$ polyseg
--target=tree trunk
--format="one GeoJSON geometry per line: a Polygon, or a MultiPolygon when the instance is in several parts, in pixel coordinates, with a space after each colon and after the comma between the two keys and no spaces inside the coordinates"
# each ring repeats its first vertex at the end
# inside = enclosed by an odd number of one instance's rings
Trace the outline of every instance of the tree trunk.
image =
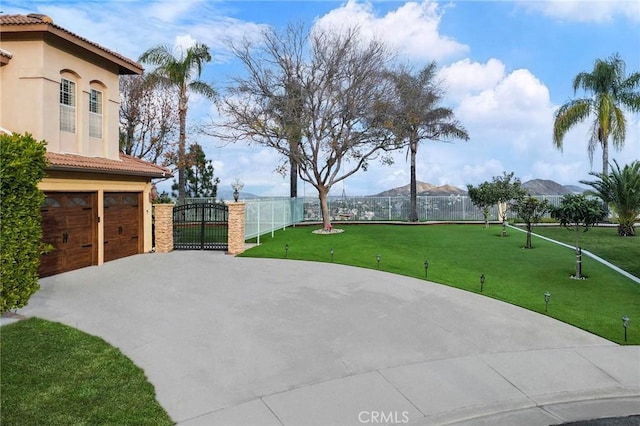
{"type": "Polygon", "coordinates": [[[410,206],[410,216],[409,220],[412,222],[418,222],[417,205],[417,192],[416,169],[417,141],[414,140],[410,142],[410,206]]]}
{"type": "Polygon", "coordinates": [[[633,224],[624,223],[620,223],[618,226],[618,235],[621,236],[635,236],[635,229],[633,224]]]}
{"type": "Polygon", "coordinates": [[[318,186],[318,193],[320,204],[322,216],[323,225],[323,229],[327,229],[331,223],[327,200],[327,196],[330,189],[324,186],[318,186]]]}
{"type": "Polygon", "coordinates": [[[575,245],[576,261],[576,271],[575,278],[579,279],[582,278],[581,269],[581,268],[578,263],[578,256],[580,252],[579,243],[579,235],[580,229],[578,224],[576,224],[576,241],[575,245]]]}
{"type": "Polygon", "coordinates": [[[608,138],[604,138],[602,142],[602,157],[603,165],[602,172],[604,176],[608,175],[608,138]]]}
{"type": "Polygon", "coordinates": [[[185,99],[185,95],[181,95],[179,103],[179,140],[177,164],[178,172],[178,205],[184,204],[185,194],[185,177],[186,135],[186,128],[187,100],[185,99]]]}
{"type": "Polygon", "coordinates": [[[290,156],[289,160],[290,164],[290,198],[297,198],[298,173],[297,166],[293,157],[290,156]]]}
{"type": "Polygon", "coordinates": [[[489,227],[489,208],[485,207],[483,208],[484,224],[485,229],[488,229],[489,227]]]}
{"type": "Polygon", "coordinates": [[[531,235],[532,231],[532,225],[531,223],[527,223],[527,233],[526,244],[525,248],[528,249],[532,248],[532,243],[531,241],[532,239],[531,235]]]}

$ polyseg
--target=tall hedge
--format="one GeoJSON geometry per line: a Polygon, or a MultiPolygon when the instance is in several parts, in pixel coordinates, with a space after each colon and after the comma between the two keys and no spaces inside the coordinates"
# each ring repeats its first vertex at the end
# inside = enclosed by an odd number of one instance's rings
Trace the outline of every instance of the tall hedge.
{"type": "Polygon", "coordinates": [[[40,208],[44,200],[44,195],[37,186],[44,176],[44,171],[46,164],[46,141],[37,142],[30,134],[20,135],[15,133],[12,135],[0,134],[0,313],[25,306],[34,292],[38,290],[38,271],[40,255],[43,248],[40,208]]]}

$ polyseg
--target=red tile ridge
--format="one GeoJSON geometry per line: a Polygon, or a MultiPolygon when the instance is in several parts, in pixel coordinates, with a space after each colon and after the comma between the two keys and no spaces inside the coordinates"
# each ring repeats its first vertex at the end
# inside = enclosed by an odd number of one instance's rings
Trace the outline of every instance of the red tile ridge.
{"type": "Polygon", "coordinates": [[[172,173],[169,169],[147,161],[121,153],[119,155],[120,160],[109,159],[101,157],[91,157],[77,154],[63,153],[47,152],[46,156],[49,163],[47,170],[72,171],[85,172],[118,174],[136,176],[145,176],[155,178],[165,178],[172,177],[172,173]]]}

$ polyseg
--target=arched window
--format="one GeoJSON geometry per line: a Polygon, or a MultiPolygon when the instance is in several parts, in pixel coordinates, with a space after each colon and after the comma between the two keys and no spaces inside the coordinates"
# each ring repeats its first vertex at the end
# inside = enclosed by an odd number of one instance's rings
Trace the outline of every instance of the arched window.
{"type": "Polygon", "coordinates": [[[76,101],[77,97],[76,92],[77,91],[76,82],[66,76],[61,78],[60,87],[60,130],[65,132],[76,133],[76,101]]]}
{"type": "Polygon", "coordinates": [[[90,137],[97,138],[102,138],[102,92],[92,88],[90,89],[89,104],[89,117],[90,121],[89,132],[90,137]]]}
{"type": "Polygon", "coordinates": [[[89,137],[102,139],[103,135],[103,98],[104,85],[98,81],[93,81],[90,83],[89,104],[89,137]]]}

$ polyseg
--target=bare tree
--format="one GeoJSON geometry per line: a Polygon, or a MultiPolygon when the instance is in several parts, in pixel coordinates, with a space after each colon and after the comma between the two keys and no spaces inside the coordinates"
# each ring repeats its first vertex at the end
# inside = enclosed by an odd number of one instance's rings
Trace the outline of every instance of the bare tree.
{"type": "Polygon", "coordinates": [[[227,96],[219,104],[226,121],[214,125],[209,134],[232,141],[245,140],[275,149],[299,172],[300,179],[313,185],[318,192],[325,228],[330,222],[327,197],[332,186],[363,169],[374,159],[391,160],[384,152],[395,148],[391,134],[379,125],[379,108],[389,103],[383,98],[392,92],[385,72],[390,56],[382,44],[376,41],[364,44],[355,28],[339,34],[325,31],[306,32],[302,26],[289,26],[284,35],[269,29],[264,35],[264,43],[255,47],[249,42],[231,48],[244,65],[248,75],[235,78],[227,96]]]}
{"type": "Polygon", "coordinates": [[[158,164],[166,162],[166,156],[174,150],[177,133],[177,101],[174,89],[156,84],[145,76],[135,76],[121,76],[120,81],[120,92],[121,100],[119,116],[120,122],[120,148],[124,153],[158,164]]]}

